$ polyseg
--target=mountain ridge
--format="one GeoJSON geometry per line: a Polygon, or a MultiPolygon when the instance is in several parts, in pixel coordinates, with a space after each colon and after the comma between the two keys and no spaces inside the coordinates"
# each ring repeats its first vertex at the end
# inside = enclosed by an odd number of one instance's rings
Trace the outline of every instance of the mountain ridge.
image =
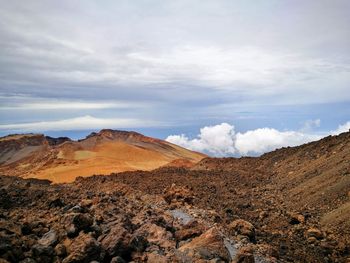
{"type": "Polygon", "coordinates": [[[0,138],[0,144],[1,148],[0,157],[0,171],[2,174],[19,176],[27,178],[30,177],[42,179],[48,179],[55,182],[65,182],[74,181],[75,177],[80,176],[90,176],[97,173],[110,174],[108,173],[132,170],[147,170],[154,169],[167,164],[177,159],[183,159],[191,163],[195,163],[206,155],[191,151],[165,141],[149,137],[136,132],[123,131],[107,129],[104,129],[99,132],[93,132],[84,138],[76,141],[66,137],[53,138],[42,134],[20,134],[10,135],[0,138]]]}

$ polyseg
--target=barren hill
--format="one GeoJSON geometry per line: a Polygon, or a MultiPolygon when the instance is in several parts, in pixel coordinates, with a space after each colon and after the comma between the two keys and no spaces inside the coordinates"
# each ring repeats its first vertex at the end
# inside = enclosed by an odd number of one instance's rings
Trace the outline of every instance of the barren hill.
{"type": "Polygon", "coordinates": [[[195,163],[202,159],[205,155],[191,151],[164,141],[148,137],[135,132],[131,132],[110,130],[102,130],[98,133],[92,133],[83,140],[73,141],[68,138],[53,138],[45,136],[41,134],[33,134],[11,135],[0,138],[0,173],[7,175],[15,175],[26,178],[30,177],[33,178],[48,179],[54,182],[71,182],[78,176],[90,176],[94,174],[108,174],[115,172],[138,170],[151,170],[175,161],[179,159],[191,163],[195,163]]]}

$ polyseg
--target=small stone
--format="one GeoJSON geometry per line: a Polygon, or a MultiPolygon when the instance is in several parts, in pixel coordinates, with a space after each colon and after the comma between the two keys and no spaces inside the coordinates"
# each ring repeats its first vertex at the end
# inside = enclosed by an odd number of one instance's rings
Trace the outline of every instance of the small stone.
{"type": "Polygon", "coordinates": [[[308,238],[307,239],[308,243],[313,244],[317,242],[317,239],[314,237],[310,237],[308,238]]]}
{"type": "Polygon", "coordinates": [[[81,213],[85,212],[84,208],[79,205],[76,205],[71,208],[70,209],[71,211],[77,213],[81,213]]]}
{"type": "Polygon", "coordinates": [[[73,238],[77,236],[78,234],[78,229],[72,224],[70,225],[66,228],[67,235],[69,238],[73,238]]]}
{"type": "Polygon", "coordinates": [[[55,230],[50,230],[49,232],[45,233],[42,237],[38,242],[40,245],[45,246],[52,246],[56,244],[57,242],[57,234],[55,230]]]}
{"type": "Polygon", "coordinates": [[[50,201],[49,202],[49,207],[51,208],[58,207],[60,208],[65,206],[64,202],[63,200],[59,198],[56,198],[50,201]]]}
{"type": "Polygon", "coordinates": [[[84,208],[84,207],[88,208],[92,206],[93,202],[91,199],[85,199],[81,200],[81,201],[79,205],[84,208]]]}
{"type": "Polygon", "coordinates": [[[62,257],[60,258],[64,258],[67,254],[66,248],[63,244],[59,244],[57,245],[56,245],[55,249],[54,249],[57,256],[62,257]]]}
{"type": "Polygon", "coordinates": [[[296,213],[290,213],[290,219],[289,223],[293,225],[303,223],[305,222],[305,218],[302,214],[296,213]]]}
{"type": "Polygon", "coordinates": [[[307,238],[313,237],[319,240],[323,238],[323,234],[319,229],[315,228],[311,228],[307,230],[306,235],[307,238]]]}
{"type": "Polygon", "coordinates": [[[229,225],[231,233],[235,235],[241,235],[246,236],[248,237],[250,241],[255,241],[255,228],[250,222],[240,219],[236,219],[238,220],[235,220],[229,225]]]}

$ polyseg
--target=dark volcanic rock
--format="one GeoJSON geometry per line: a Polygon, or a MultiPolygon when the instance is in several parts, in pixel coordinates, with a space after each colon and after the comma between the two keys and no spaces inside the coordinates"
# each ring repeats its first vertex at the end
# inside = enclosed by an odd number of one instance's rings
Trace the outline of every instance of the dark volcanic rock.
{"type": "Polygon", "coordinates": [[[77,237],[73,240],[72,244],[68,249],[68,251],[69,255],[61,262],[64,263],[74,263],[79,262],[86,263],[90,262],[94,260],[99,261],[103,256],[101,247],[100,243],[95,240],[90,234],[86,234],[82,232],[81,232],[78,237],[77,237]]]}
{"type": "Polygon", "coordinates": [[[98,240],[102,243],[101,244],[102,247],[106,252],[109,257],[112,257],[121,255],[125,257],[129,257],[131,252],[129,246],[130,241],[131,237],[129,233],[122,225],[119,224],[114,226],[110,229],[109,233],[100,236],[98,240]]]}

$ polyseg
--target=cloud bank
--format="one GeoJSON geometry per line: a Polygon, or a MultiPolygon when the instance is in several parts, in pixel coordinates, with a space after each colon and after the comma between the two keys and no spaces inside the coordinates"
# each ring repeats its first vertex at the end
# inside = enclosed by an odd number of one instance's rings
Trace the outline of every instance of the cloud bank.
{"type": "Polygon", "coordinates": [[[138,119],[118,118],[98,118],[88,115],[84,116],[75,118],[52,121],[33,122],[29,123],[7,124],[0,125],[0,131],[25,132],[32,132],[55,131],[61,131],[84,130],[95,130],[102,129],[107,127],[112,128],[119,128],[142,127],[161,125],[153,121],[142,120],[138,119]]]}
{"type": "MultiPolygon", "coordinates": [[[[288,146],[295,146],[312,141],[321,139],[323,136],[309,132],[305,132],[303,128],[301,131],[281,131],[271,128],[261,128],[244,132],[235,133],[234,126],[227,123],[223,123],[218,125],[201,128],[197,138],[189,139],[185,134],[168,136],[166,140],[170,142],[196,151],[205,152],[214,156],[247,155],[257,155],[283,147],[288,146]]],[[[345,124],[339,126],[337,130],[329,132],[332,134],[338,134],[345,131],[348,131],[350,127],[350,121],[345,124]]],[[[310,121],[306,123],[308,129],[312,126],[320,126],[320,120],[310,121]]]]}

